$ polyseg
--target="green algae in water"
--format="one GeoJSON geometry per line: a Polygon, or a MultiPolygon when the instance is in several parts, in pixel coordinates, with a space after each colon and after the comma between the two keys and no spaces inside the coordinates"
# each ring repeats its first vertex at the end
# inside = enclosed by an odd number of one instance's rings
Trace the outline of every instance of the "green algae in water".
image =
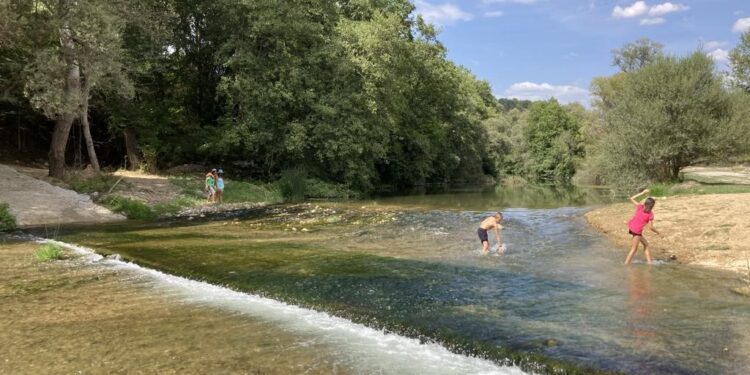
{"type": "MultiPolygon", "coordinates": [[[[475,234],[470,233],[481,214],[438,212],[405,213],[392,224],[379,224],[388,213],[360,213],[337,209],[343,220],[335,225],[313,220],[305,212],[287,211],[245,221],[193,223],[170,227],[112,227],[69,235],[63,239],[92,247],[103,253],[116,253],[145,266],[322,311],[373,327],[440,344],[455,352],[489,358],[500,364],[515,364],[528,371],[540,373],[594,373],[601,371],[701,374],[712,368],[717,373],[732,373],[732,363],[718,367],[731,356],[712,352],[713,346],[733,347],[725,341],[740,340],[730,328],[716,327],[720,334],[683,329],[679,321],[703,324],[694,313],[696,284],[706,284],[696,272],[670,286],[670,267],[653,272],[654,289],[665,283],[670,291],[648,292],[649,287],[640,285],[650,273],[636,267],[625,273],[617,253],[611,262],[592,249],[591,236],[577,229],[581,222],[569,219],[579,211],[510,212],[507,230],[516,252],[524,257],[484,258],[466,254],[461,259],[429,258],[430,246],[425,246],[420,233],[435,227],[451,235],[440,238],[446,247],[465,247],[462,233],[467,232],[471,245],[476,246],[475,234]],[[307,220],[311,233],[291,233],[288,228],[307,220]],[[383,254],[409,253],[408,257],[384,256],[383,254]],[[669,312],[661,308],[664,299],[669,312]]],[[[728,320],[727,307],[737,303],[720,298],[716,303],[720,310],[707,310],[728,320]]],[[[747,321],[741,310],[736,310],[734,327],[747,321]]]]}

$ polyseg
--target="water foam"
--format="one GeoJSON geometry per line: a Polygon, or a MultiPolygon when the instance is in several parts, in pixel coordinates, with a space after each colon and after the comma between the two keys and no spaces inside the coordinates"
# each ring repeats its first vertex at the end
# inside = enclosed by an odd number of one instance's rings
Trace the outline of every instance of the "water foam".
{"type": "Polygon", "coordinates": [[[488,360],[456,354],[437,344],[431,343],[421,343],[417,340],[377,330],[321,312],[307,309],[251,294],[235,291],[228,288],[172,275],[113,258],[105,258],[88,248],[53,240],[38,240],[57,244],[70,250],[79,255],[85,260],[130,271],[147,278],[158,291],[174,295],[187,302],[217,307],[231,312],[244,314],[275,323],[282,329],[301,335],[314,337],[315,342],[334,349],[336,357],[359,373],[403,373],[520,375],[526,373],[515,367],[500,366],[488,360]]]}

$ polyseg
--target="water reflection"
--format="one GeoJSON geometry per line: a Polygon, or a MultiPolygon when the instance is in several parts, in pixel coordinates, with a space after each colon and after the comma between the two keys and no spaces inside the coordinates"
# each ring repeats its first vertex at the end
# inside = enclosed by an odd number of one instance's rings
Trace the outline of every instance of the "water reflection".
{"type": "Polygon", "coordinates": [[[604,204],[619,200],[625,197],[609,188],[543,185],[505,186],[500,186],[483,189],[462,189],[455,191],[434,192],[426,190],[414,191],[414,194],[377,198],[372,201],[382,204],[405,206],[412,206],[439,209],[470,210],[488,210],[508,208],[550,208],[573,207],[604,204]]]}
{"type": "Polygon", "coordinates": [[[636,268],[630,269],[627,275],[628,281],[627,322],[627,334],[633,338],[634,345],[639,347],[650,346],[655,337],[652,304],[651,274],[652,270],[650,266],[646,269],[640,269],[636,268]]]}

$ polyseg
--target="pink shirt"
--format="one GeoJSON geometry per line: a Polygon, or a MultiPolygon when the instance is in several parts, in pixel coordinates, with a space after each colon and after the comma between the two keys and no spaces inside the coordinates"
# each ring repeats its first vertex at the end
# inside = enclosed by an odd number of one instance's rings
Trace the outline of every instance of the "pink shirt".
{"type": "Polygon", "coordinates": [[[654,219],[654,215],[653,212],[644,212],[645,206],[642,204],[637,205],[636,211],[634,215],[628,223],[628,227],[630,231],[637,234],[641,234],[646,224],[654,219]]]}

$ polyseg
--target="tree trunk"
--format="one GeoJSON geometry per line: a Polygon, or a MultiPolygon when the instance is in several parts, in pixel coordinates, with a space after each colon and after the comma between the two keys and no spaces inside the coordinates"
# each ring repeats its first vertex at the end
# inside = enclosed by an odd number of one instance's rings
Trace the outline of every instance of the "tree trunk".
{"type": "Polygon", "coordinates": [[[84,78],[82,87],[81,108],[81,122],[88,155],[90,163],[93,169],[98,173],[100,170],[98,159],[94,148],[94,144],[91,136],[88,118],[88,104],[90,87],[87,79],[84,78]]]}
{"type": "MultiPolygon", "coordinates": [[[[75,58],[68,56],[66,58],[66,78],[63,96],[64,112],[56,116],[54,129],[49,152],[49,176],[60,179],[64,178],[65,168],[65,154],[69,133],[77,111],[77,97],[80,93],[80,68],[75,58]]],[[[75,46],[68,26],[63,26],[60,30],[60,44],[63,50],[72,51],[75,46]]]]}
{"type": "Polygon", "coordinates": [[[130,127],[126,127],[123,132],[128,160],[128,169],[133,170],[140,168],[141,164],[141,160],[140,155],[138,148],[139,148],[136,136],[136,133],[134,129],[130,127]]]}

